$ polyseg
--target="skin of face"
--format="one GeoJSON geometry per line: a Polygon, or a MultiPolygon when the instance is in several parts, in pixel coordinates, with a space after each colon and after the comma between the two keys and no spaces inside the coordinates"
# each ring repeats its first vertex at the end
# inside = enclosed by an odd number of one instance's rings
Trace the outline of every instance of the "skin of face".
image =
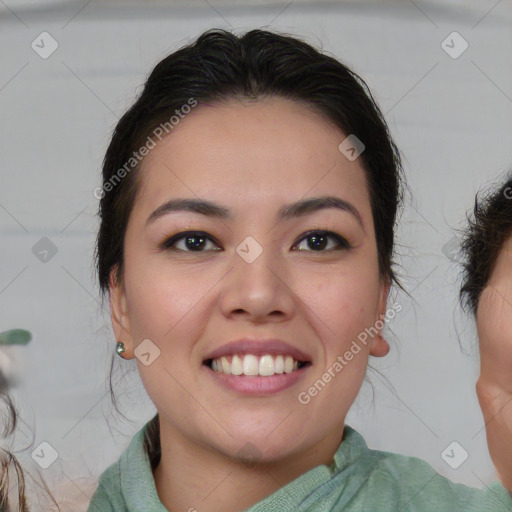
{"type": "Polygon", "coordinates": [[[370,355],[381,357],[388,353],[389,346],[379,331],[353,358],[306,406],[297,400],[299,392],[307,391],[351,346],[356,337],[385,315],[389,283],[379,273],[376,241],[366,176],[359,158],[351,162],[337,148],[347,135],[305,106],[279,97],[255,101],[230,101],[215,105],[199,105],[143,159],[142,183],[129,220],[124,242],[124,270],[122,282],[117,283],[111,274],[110,291],[112,322],[117,340],[124,341],[128,358],[143,340],[150,339],[161,353],[148,367],[136,359],[142,382],[160,417],[162,458],[153,475],[162,504],[173,510],[203,509],[233,511],[250,506],[315,466],[329,463],[342,440],[345,417],[360,390],[370,355]],[[216,348],[241,337],[261,339],[280,338],[308,353],[313,363],[302,380],[290,388],[270,396],[249,396],[221,387],[202,365],[206,354],[216,348]],[[230,208],[233,219],[219,219],[192,212],[173,212],[146,224],[148,218],[160,205],[173,198],[206,199],[230,208]],[[325,195],[340,197],[358,209],[361,225],[352,213],[329,207],[278,223],[276,213],[285,204],[325,195]],[[182,239],[174,243],[182,252],[161,248],[162,242],[177,234],[197,230],[210,236],[201,252],[191,250],[182,239]],[[326,229],[346,239],[351,248],[340,247],[335,238],[328,237],[326,247],[317,251],[308,244],[307,231],[326,229]],[[235,250],[249,236],[262,247],[262,253],[249,264],[235,250]],[[257,464],[246,465],[240,455],[247,446],[255,447],[257,464]]]}
{"type": "Polygon", "coordinates": [[[500,251],[489,280],[480,297],[476,317],[481,363],[476,389],[486,425],[486,434],[490,454],[502,482],[506,488],[512,491],[512,446],[510,441],[512,437],[512,268],[512,236],[510,236],[500,251]]]}

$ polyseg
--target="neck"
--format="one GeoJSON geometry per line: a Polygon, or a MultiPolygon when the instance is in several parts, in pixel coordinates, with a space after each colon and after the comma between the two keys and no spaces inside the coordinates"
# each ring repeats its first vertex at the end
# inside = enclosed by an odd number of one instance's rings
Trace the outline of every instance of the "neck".
{"type": "Polygon", "coordinates": [[[206,447],[183,435],[160,417],[160,430],[161,458],[153,473],[156,487],[160,500],[167,509],[178,512],[192,512],[206,509],[212,512],[237,512],[245,510],[318,465],[330,463],[340,444],[343,430],[343,425],[316,443],[303,450],[271,462],[245,464],[222,453],[212,447],[206,447]]]}

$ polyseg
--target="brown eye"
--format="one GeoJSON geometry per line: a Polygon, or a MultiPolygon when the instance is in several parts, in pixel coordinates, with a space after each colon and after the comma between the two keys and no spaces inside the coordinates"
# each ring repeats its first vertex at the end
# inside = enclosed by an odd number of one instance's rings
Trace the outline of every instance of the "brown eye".
{"type": "Polygon", "coordinates": [[[186,252],[206,252],[204,249],[208,242],[208,241],[213,243],[213,239],[204,233],[200,232],[186,232],[177,234],[163,242],[161,246],[162,249],[186,252]],[[177,247],[178,242],[183,240],[182,247],[177,247]]]}
{"type": "MultiPolygon", "coordinates": [[[[329,252],[333,250],[346,250],[351,248],[350,244],[342,237],[332,232],[324,230],[314,231],[309,232],[298,241],[308,240],[307,246],[311,249],[311,252],[329,252]],[[335,240],[335,247],[324,250],[327,245],[328,245],[328,239],[335,240]]],[[[303,251],[306,249],[297,249],[303,251]]]]}

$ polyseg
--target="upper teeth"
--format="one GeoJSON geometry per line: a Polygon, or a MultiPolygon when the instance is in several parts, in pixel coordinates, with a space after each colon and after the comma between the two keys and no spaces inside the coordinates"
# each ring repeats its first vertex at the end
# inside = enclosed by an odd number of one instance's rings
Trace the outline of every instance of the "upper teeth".
{"type": "Polygon", "coordinates": [[[290,373],[298,369],[299,361],[294,360],[292,356],[284,356],[280,355],[274,356],[268,354],[260,357],[252,354],[244,355],[223,356],[212,361],[211,368],[216,372],[235,375],[258,376],[271,376],[275,374],[290,373]]]}

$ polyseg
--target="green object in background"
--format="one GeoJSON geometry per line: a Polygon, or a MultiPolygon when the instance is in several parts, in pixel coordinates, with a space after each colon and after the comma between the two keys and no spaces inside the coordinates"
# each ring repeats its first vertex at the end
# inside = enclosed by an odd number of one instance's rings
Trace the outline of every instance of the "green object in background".
{"type": "Polygon", "coordinates": [[[0,345],[27,345],[32,338],[31,332],[23,329],[12,329],[0,333],[0,345]]]}

